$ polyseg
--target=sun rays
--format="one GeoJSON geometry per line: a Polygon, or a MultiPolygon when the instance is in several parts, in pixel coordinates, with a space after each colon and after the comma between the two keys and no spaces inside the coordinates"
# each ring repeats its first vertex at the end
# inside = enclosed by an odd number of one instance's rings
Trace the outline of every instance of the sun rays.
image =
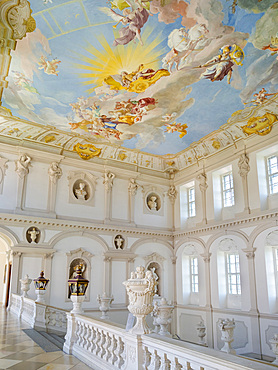
{"type": "Polygon", "coordinates": [[[119,74],[123,71],[131,72],[137,69],[139,64],[143,64],[147,68],[151,68],[155,70],[159,68],[160,60],[165,51],[161,44],[163,40],[160,32],[154,39],[153,34],[154,31],[153,27],[146,27],[142,35],[144,47],[137,43],[130,42],[128,45],[123,46],[111,47],[103,35],[100,35],[97,39],[102,48],[96,48],[92,45],[88,45],[84,50],[92,56],[88,56],[79,53],[79,59],[81,63],[75,63],[74,68],[83,71],[78,74],[79,78],[85,79],[81,84],[89,86],[87,92],[88,94],[92,93],[97,86],[101,86],[105,78],[111,75],[119,74]]]}

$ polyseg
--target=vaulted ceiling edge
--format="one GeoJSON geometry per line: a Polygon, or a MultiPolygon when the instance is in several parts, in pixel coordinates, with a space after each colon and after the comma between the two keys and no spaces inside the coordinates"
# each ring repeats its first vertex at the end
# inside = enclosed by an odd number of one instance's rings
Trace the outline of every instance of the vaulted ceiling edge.
{"type": "Polygon", "coordinates": [[[159,171],[185,168],[241,140],[254,135],[272,135],[272,127],[277,123],[278,77],[278,2],[273,0],[154,0],[110,0],[104,4],[102,0],[0,0],[0,99],[1,107],[0,135],[39,144],[60,148],[75,153],[85,160],[89,160],[93,157],[132,164],[159,171]]]}

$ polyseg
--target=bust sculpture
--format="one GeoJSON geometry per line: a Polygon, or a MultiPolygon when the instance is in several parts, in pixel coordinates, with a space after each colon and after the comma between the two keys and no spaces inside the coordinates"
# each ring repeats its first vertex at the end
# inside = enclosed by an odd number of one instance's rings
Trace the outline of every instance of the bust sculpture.
{"type": "Polygon", "coordinates": [[[151,196],[148,201],[148,203],[147,203],[150,210],[157,210],[157,197],[155,196],[151,196]]]}
{"type": "Polygon", "coordinates": [[[86,184],[84,182],[80,182],[79,184],[79,188],[75,189],[75,194],[79,201],[80,200],[86,200],[87,191],[85,190],[86,184]]]}

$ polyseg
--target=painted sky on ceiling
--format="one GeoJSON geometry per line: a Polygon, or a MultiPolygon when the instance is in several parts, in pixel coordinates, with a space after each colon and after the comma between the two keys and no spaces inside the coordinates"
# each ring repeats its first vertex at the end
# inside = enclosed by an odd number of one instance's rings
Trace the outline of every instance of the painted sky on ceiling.
{"type": "Polygon", "coordinates": [[[269,0],[196,0],[192,1],[174,0],[126,0],[103,1],[97,0],[29,0],[37,26],[35,31],[19,42],[12,58],[8,80],[9,84],[4,93],[3,105],[10,109],[15,116],[87,136],[90,141],[116,144],[156,154],[176,153],[223,125],[235,111],[251,105],[257,105],[270,94],[277,93],[278,78],[278,2],[269,0]]]}

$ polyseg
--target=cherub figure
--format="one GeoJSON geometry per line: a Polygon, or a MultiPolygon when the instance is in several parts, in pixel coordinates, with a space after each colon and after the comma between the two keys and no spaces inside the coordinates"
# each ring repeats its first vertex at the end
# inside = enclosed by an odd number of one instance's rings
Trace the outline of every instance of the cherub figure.
{"type": "Polygon", "coordinates": [[[54,75],[58,76],[59,71],[57,71],[58,65],[58,64],[62,62],[56,59],[58,58],[53,59],[52,61],[48,61],[46,57],[42,56],[41,55],[40,62],[38,62],[39,66],[38,69],[43,69],[46,74],[50,75],[54,75]]]}

